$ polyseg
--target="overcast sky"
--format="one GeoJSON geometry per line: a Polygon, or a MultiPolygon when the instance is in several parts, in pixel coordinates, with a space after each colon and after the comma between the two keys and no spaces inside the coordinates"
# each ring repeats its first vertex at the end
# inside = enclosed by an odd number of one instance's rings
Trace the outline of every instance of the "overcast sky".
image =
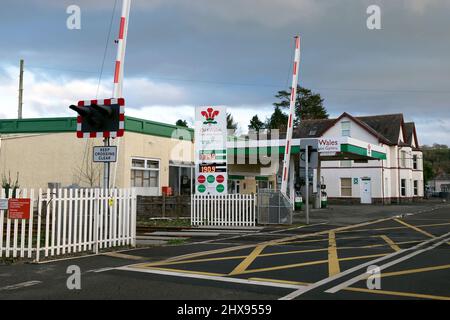
{"type": "MultiPolygon", "coordinates": [[[[124,96],[127,103],[127,115],[171,123],[180,118],[193,122],[193,105],[226,105],[244,130],[255,113],[262,119],[272,113],[275,92],[289,88],[293,55],[293,35],[300,34],[302,38],[302,53],[299,84],[321,94],[328,112],[334,117],[345,111],[355,115],[370,115],[390,113],[403,113],[406,121],[415,121],[420,144],[443,143],[450,144],[450,35],[449,0],[222,0],[132,0],[125,68],[124,96]],[[381,30],[369,30],[366,25],[368,6],[373,4],[381,7],[381,30]]],[[[0,15],[2,49],[0,53],[0,96],[2,100],[0,118],[14,118],[17,114],[18,65],[20,57],[25,59],[24,117],[49,117],[74,115],[67,107],[78,100],[111,97],[116,47],[114,40],[117,36],[121,4],[118,0],[101,81],[98,89],[100,72],[115,0],[3,0],[0,15]],[[81,8],[81,30],[68,30],[66,7],[74,4],[81,8]]]]}

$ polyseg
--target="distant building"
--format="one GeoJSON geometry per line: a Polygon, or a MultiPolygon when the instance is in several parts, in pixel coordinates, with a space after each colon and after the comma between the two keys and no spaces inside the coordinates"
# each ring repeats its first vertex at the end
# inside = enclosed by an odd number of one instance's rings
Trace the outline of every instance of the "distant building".
{"type": "Polygon", "coordinates": [[[444,173],[442,173],[437,175],[434,179],[429,181],[430,191],[435,192],[450,192],[450,174],[444,173]]]}

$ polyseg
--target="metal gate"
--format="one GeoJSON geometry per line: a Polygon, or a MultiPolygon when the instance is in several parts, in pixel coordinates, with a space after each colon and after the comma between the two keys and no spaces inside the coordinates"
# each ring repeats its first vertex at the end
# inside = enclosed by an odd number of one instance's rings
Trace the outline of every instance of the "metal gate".
{"type": "Polygon", "coordinates": [[[251,194],[238,194],[216,195],[203,195],[193,194],[191,197],[191,224],[194,226],[219,226],[236,227],[255,226],[256,220],[256,203],[255,196],[251,194]]]}
{"type": "Polygon", "coordinates": [[[292,224],[292,218],[293,210],[291,202],[279,191],[268,189],[259,189],[257,198],[258,218],[258,224],[292,224]]]}

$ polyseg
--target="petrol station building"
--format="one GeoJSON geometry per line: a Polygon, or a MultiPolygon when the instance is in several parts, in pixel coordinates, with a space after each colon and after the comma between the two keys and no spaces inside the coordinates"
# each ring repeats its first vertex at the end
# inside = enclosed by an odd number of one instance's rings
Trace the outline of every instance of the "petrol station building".
{"type": "MultiPolygon", "coordinates": [[[[307,120],[302,121],[299,127],[294,130],[291,150],[290,193],[292,199],[294,190],[294,182],[303,175],[300,162],[302,151],[300,147],[302,139],[318,139],[318,165],[311,171],[312,193],[318,193],[320,188],[326,192],[329,201],[345,203],[381,203],[385,204],[414,201],[423,197],[424,188],[423,175],[423,161],[414,122],[405,123],[402,114],[355,117],[345,112],[336,119],[307,120]]],[[[258,187],[275,187],[280,184],[280,165],[271,166],[240,164],[231,164],[229,170],[238,176],[231,175],[231,179],[238,178],[234,185],[239,185],[239,192],[255,192],[258,187]]],[[[258,139],[258,147],[251,141],[236,141],[231,153],[237,157],[242,155],[250,160],[251,154],[263,151],[267,148],[279,155],[277,160],[281,163],[284,152],[285,140],[281,138],[275,139],[258,139]]]]}

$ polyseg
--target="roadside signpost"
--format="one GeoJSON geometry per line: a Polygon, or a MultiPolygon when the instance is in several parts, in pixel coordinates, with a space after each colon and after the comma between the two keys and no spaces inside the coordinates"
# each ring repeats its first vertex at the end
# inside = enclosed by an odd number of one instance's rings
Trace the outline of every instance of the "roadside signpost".
{"type": "Polygon", "coordinates": [[[195,162],[196,184],[195,193],[200,194],[221,195],[227,193],[227,130],[226,107],[206,106],[208,107],[196,107],[195,114],[195,162]]]}
{"type": "MultiPolygon", "coordinates": [[[[96,151],[94,147],[94,162],[99,162],[104,162],[104,188],[109,188],[109,184],[110,162],[116,162],[116,160],[111,161],[112,155],[110,145],[110,139],[124,136],[125,122],[125,100],[122,98],[113,99],[79,101],[77,106],[71,104],[70,108],[78,113],[77,122],[77,138],[104,138],[104,154],[108,149],[110,156],[107,157],[100,151],[96,161],[95,156],[96,151]],[[98,159],[103,158],[103,160],[98,159]]],[[[115,147],[114,158],[117,159],[117,147],[115,147]]]]}
{"type": "Polygon", "coordinates": [[[97,146],[93,148],[93,161],[96,162],[116,162],[117,160],[117,146],[97,146]]]}

